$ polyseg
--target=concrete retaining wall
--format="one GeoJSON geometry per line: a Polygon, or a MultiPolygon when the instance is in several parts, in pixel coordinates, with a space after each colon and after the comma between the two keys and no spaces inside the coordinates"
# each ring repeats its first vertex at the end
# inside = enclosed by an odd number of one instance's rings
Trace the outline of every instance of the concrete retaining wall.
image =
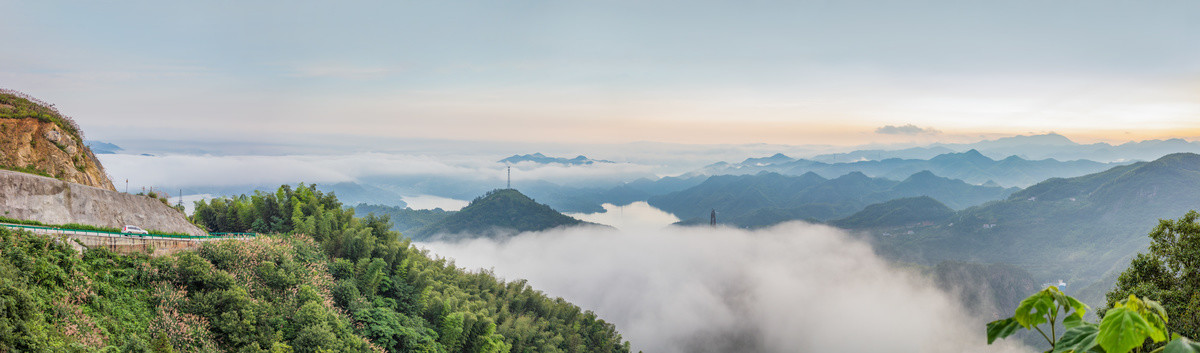
{"type": "Polygon", "coordinates": [[[47,224],[62,224],[75,223],[119,229],[125,225],[133,225],[152,230],[193,235],[206,235],[202,230],[188,222],[184,214],[155,199],[88,186],[35,175],[4,170],[0,170],[0,214],[7,218],[38,221],[47,224]]]}
{"type": "Polygon", "coordinates": [[[198,250],[204,241],[198,240],[154,239],[126,238],[102,236],[70,235],[65,236],[70,244],[79,251],[83,251],[79,244],[69,239],[77,239],[87,248],[106,248],[115,252],[127,254],[132,253],[139,253],[150,254],[154,256],[167,255],[186,250],[198,250]]]}

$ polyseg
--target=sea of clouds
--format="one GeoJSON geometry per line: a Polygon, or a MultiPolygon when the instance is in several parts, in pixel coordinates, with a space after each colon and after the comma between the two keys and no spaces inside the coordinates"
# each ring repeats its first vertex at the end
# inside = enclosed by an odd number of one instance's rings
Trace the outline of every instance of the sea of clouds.
{"type": "Polygon", "coordinates": [[[654,352],[1024,352],[1031,350],[1006,340],[990,346],[986,344],[984,319],[970,317],[955,299],[914,272],[897,268],[875,255],[870,246],[835,228],[797,222],[759,230],[744,230],[719,227],[684,228],[628,227],[624,230],[596,227],[578,227],[520,234],[499,240],[486,239],[418,244],[441,256],[454,259],[457,265],[470,269],[487,268],[506,279],[527,279],[531,285],[551,296],[561,296],[613,323],[635,350],[654,352]]]}

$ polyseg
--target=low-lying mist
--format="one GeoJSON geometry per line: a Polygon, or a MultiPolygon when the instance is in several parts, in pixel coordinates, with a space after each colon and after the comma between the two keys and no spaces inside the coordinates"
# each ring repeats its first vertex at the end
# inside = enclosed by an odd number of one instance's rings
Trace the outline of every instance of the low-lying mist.
{"type": "Polygon", "coordinates": [[[491,268],[498,276],[511,280],[522,278],[549,295],[563,297],[613,323],[636,351],[659,352],[1023,352],[1029,350],[1005,341],[992,346],[986,345],[984,319],[969,317],[955,300],[917,274],[893,267],[875,255],[870,246],[834,228],[796,222],[754,231],[717,227],[615,230],[596,227],[581,227],[520,234],[503,240],[484,239],[420,244],[438,255],[454,259],[462,268],[491,268]]]}
{"type": "Polygon", "coordinates": [[[654,207],[643,201],[639,201],[619,206],[609,203],[602,204],[605,212],[591,213],[567,213],[568,216],[584,221],[606,225],[625,230],[656,230],[664,228],[680,220],[674,215],[654,207]]]}

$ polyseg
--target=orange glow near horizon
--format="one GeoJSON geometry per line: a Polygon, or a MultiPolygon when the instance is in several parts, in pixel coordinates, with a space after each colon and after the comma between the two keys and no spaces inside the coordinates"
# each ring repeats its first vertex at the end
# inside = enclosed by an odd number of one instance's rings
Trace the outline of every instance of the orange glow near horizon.
{"type": "Polygon", "coordinates": [[[972,128],[939,130],[935,133],[910,135],[877,133],[878,125],[859,122],[751,122],[634,120],[630,119],[606,121],[592,120],[569,120],[548,122],[541,119],[528,118],[470,122],[474,127],[469,130],[459,129],[466,121],[427,120],[407,122],[404,130],[369,130],[351,132],[367,135],[414,138],[442,137],[458,140],[566,143],[621,143],[641,141],[688,144],[758,144],[852,146],[872,144],[887,145],[923,145],[935,143],[969,143],[1012,136],[1056,133],[1082,144],[1102,142],[1113,144],[1160,139],[1181,138],[1187,140],[1200,140],[1200,128],[1156,129],[1070,129],[1036,130],[1013,128],[976,129],[972,128]]]}

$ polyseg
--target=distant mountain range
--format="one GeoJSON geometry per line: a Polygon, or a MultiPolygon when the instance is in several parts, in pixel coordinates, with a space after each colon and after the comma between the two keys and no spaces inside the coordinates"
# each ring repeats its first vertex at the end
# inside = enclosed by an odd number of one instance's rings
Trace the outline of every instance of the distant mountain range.
{"type": "Polygon", "coordinates": [[[936,263],[947,260],[961,260],[987,263],[1002,262],[1017,265],[1028,270],[1040,279],[1066,279],[1074,291],[1096,303],[1111,285],[1116,273],[1124,269],[1133,254],[1145,250],[1148,243],[1147,233],[1162,219],[1182,217],[1188,210],[1200,209],[1200,155],[1188,153],[1168,155],[1154,161],[1118,166],[1102,172],[1074,178],[1053,178],[1012,194],[1009,198],[960,211],[947,219],[928,226],[907,227],[901,234],[894,223],[881,222],[875,225],[865,222],[855,223],[855,228],[872,228],[880,253],[907,262],[936,263]],[[1078,287],[1096,283],[1092,292],[1078,287]]]}
{"type": "Polygon", "coordinates": [[[472,237],[485,236],[501,236],[511,232],[539,231],[564,226],[590,224],[562,214],[546,205],[538,203],[515,189],[497,189],[475,199],[466,207],[424,227],[411,231],[409,235],[413,240],[452,240],[468,236],[472,237]]]}
{"type": "Polygon", "coordinates": [[[910,159],[928,159],[941,154],[967,151],[974,149],[991,158],[1000,159],[1015,155],[1028,160],[1036,160],[1052,158],[1063,161],[1080,159],[1103,162],[1149,161],[1171,153],[1187,152],[1200,153],[1200,142],[1190,142],[1182,139],[1150,140],[1113,145],[1106,143],[1080,144],[1056,133],[1049,133],[1040,135],[1021,135],[977,142],[968,144],[932,144],[927,146],[893,150],[874,149],[814,156],[811,160],[828,163],[841,163],[865,160],[880,160],[893,158],[910,159]]]}
{"type": "Polygon", "coordinates": [[[709,176],[690,176],[686,177],[666,177],[655,179],[641,178],[609,188],[579,188],[563,186],[543,181],[528,182],[521,187],[528,195],[544,202],[553,208],[564,212],[583,213],[604,212],[603,204],[625,205],[639,201],[645,201],[651,197],[661,195],[686,189],[698,185],[706,180],[709,176]]]}
{"type": "Polygon", "coordinates": [[[114,154],[123,150],[123,148],[117,145],[110,143],[98,141],[85,141],[85,145],[89,148],[96,154],[114,154]]]}
{"type": "Polygon", "coordinates": [[[860,172],[870,176],[899,180],[919,171],[927,170],[939,175],[979,185],[1027,186],[1052,177],[1067,177],[1083,175],[1100,171],[1123,163],[1103,163],[1085,160],[1061,161],[1052,159],[1028,160],[1014,155],[1000,160],[995,160],[984,155],[977,150],[972,149],[961,153],[945,153],[926,159],[903,159],[895,158],[838,163],[828,163],[805,159],[796,159],[780,154],[764,158],[750,158],[738,163],[721,162],[713,164],[693,173],[705,175],[750,174],[766,171],[790,175],[800,175],[811,172],[826,177],[832,177],[854,172],[860,172]]]}
{"type": "Polygon", "coordinates": [[[732,175],[712,176],[697,186],[680,191],[649,198],[647,203],[682,218],[681,224],[702,224],[708,221],[709,212],[716,209],[719,223],[745,227],[767,226],[790,220],[825,221],[849,216],[874,203],[906,197],[929,196],[955,208],[963,208],[1005,198],[1018,189],[989,186],[970,185],[962,181],[937,176],[928,171],[920,171],[900,181],[869,177],[860,172],[851,172],[834,179],[827,179],[810,171],[797,177],[764,171],[754,175],[732,175]]]}
{"type": "Polygon", "coordinates": [[[537,152],[533,154],[519,155],[515,155],[499,160],[500,163],[508,163],[513,164],[523,162],[531,162],[541,164],[585,165],[589,165],[595,163],[613,163],[612,161],[602,160],[596,160],[590,159],[582,155],[570,159],[559,157],[550,157],[537,152]]]}
{"type": "Polygon", "coordinates": [[[318,189],[324,192],[336,194],[338,198],[347,204],[356,204],[361,203],[399,207],[402,208],[407,206],[400,195],[381,188],[365,184],[350,182],[342,182],[340,183],[316,185],[318,189]]]}

